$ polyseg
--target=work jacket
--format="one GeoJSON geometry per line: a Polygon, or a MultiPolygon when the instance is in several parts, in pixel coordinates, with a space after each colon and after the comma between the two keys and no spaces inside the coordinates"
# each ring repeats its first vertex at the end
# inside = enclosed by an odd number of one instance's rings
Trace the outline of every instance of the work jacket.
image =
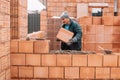
{"type": "MultiPolygon", "coordinates": [[[[67,43],[61,42],[61,49],[64,50],[81,50],[82,44],[82,30],[80,25],[75,21],[71,19],[70,18],[70,22],[68,30],[74,33],[73,38],[75,37],[77,40],[76,42],[72,42],[72,44],[70,45],[65,44],[67,43]]],[[[65,24],[63,24],[62,27],[65,28],[65,24]]]]}

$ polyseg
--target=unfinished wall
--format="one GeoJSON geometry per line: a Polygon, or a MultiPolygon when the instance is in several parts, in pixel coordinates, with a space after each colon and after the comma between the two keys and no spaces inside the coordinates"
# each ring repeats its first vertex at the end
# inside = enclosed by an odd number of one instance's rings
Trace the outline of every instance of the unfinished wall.
{"type": "Polygon", "coordinates": [[[0,0],[0,80],[10,80],[10,0],[0,0]]]}
{"type": "MultiPolygon", "coordinates": [[[[78,21],[82,28],[83,33],[82,42],[82,50],[87,51],[94,51],[99,52],[101,51],[99,47],[100,46],[104,48],[104,49],[108,49],[113,51],[114,52],[120,52],[120,39],[119,41],[120,33],[120,25],[119,20],[120,22],[120,17],[118,16],[109,16],[97,17],[93,17],[89,16],[91,17],[83,17],[79,18],[79,20],[78,21]]],[[[51,40],[51,44],[49,45],[51,45],[50,49],[53,50],[60,50],[60,42],[58,41],[57,40],[56,36],[61,25],[61,20],[56,18],[48,18],[48,39],[51,40]]]]}
{"type": "MultiPolygon", "coordinates": [[[[103,8],[103,15],[115,15],[113,14],[114,10],[114,0],[47,0],[47,7],[48,17],[55,16],[60,16],[61,13],[66,10],[67,11],[69,12],[69,15],[76,18],[77,16],[77,4],[82,3],[87,3],[85,4],[92,3],[108,3],[109,6],[107,8],[103,8]]],[[[88,11],[90,16],[91,16],[91,8],[90,6],[88,11]]]]}
{"type": "Polygon", "coordinates": [[[44,10],[40,12],[40,29],[41,31],[45,31],[47,34],[47,11],[44,10]]]}
{"type": "Polygon", "coordinates": [[[51,42],[50,47],[51,45],[50,50],[60,50],[60,41],[57,41],[56,35],[57,35],[59,28],[60,30],[61,24],[61,20],[56,18],[57,19],[53,18],[48,18],[48,28],[47,26],[48,39],[52,41],[51,42]]]}
{"type": "Polygon", "coordinates": [[[77,13],[76,8],[77,5],[76,0],[55,0],[57,1],[51,0],[47,0],[47,7],[48,17],[55,16],[60,16],[60,14],[65,10],[66,10],[71,13],[68,14],[74,17],[76,17],[76,11],[77,13]]]}
{"type": "Polygon", "coordinates": [[[11,29],[10,28],[11,32],[11,39],[18,39],[26,37],[26,36],[28,32],[28,21],[27,6],[27,0],[22,1],[24,0],[11,0],[10,3],[10,15],[11,15],[10,19],[10,23],[11,29]]]}
{"type": "Polygon", "coordinates": [[[115,53],[110,55],[104,55],[103,53],[89,54],[69,54],[58,52],[57,53],[53,51],[52,53],[49,53],[49,42],[48,40],[32,41],[26,41],[14,40],[10,42],[12,43],[11,47],[11,74],[12,80],[28,79],[29,80],[57,80],[55,79],[62,80],[69,80],[92,79],[100,79],[98,80],[105,79],[120,79],[120,57],[119,53],[115,53]],[[42,47],[44,46],[45,48],[42,47]],[[43,52],[46,51],[48,52],[43,52]],[[42,50],[39,50],[40,49],[42,50]]]}
{"type": "MultiPolygon", "coordinates": [[[[114,17],[114,0],[63,0],[59,1],[57,0],[51,1],[53,0],[48,0],[47,3],[47,17],[58,16],[63,12],[61,11],[67,10],[70,14],[70,16],[76,17],[77,13],[77,4],[82,3],[88,4],[89,3],[108,3],[108,7],[101,8],[103,9],[103,17],[93,17],[91,16],[92,10],[93,7],[89,7],[88,5],[88,10],[89,16],[87,17],[82,17],[78,19],[78,21],[82,27],[83,33],[83,44],[82,50],[95,51],[99,51],[101,50],[97,47],[99,46],[104,47],[102,48],[113,50],[115,52],[120,52],[120,42],[118,38],[120,37],[119,30],[120,32],[119,17],[119,16],[114,17]],[[92,44],[92,48],[91,46],[92,44]]],[[[52,42],[51,47],[52,51],[53,49],[56,50],[60,49],[60,43],[56,41],[56,35],[58,31],[58,27],[56,27],[61,25],[60,19],[48,18],[48,27],[47,25],[48,33],[48,40],[49,38],[52,42]]],[[[118,1],[118,16],[119,14],[119,3],[120,1],[118,1]]]]}
{"type": "Polygon", "coordinates": [[[104,49],[108,49],[113,51],[114,52],[120,52],[120,38],[119,40],[120,34],[120,25],[119,20],[120,22],[120,17],[118,16],[104,16],[102,17],[85,17],[79,18],[79,23],[81,24],[83,32],[83,45],[82,50],[93,51],[98,51],[102,50],[98,47],[100,46],[104,48],[104,49]]]}

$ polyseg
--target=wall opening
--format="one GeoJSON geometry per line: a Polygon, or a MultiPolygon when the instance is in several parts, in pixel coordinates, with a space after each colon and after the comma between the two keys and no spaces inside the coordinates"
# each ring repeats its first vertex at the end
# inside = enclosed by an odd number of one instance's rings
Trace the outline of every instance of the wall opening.
{"type": "Polygon", "coordinates": [[[102,8],[92,8],[92,16],[102,16],[102,8]]]}

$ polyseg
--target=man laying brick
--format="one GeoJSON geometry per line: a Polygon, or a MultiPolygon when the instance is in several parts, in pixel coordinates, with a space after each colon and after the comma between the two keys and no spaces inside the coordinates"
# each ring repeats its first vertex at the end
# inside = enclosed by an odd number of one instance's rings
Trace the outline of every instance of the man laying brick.
{"type": "Polygon", "coordinates": [[[80,25],[69,17],[68,13],[66,11],[62,13],[60,17],[62,21],[63,24],[62,27],[63,28],[74,33],[73,37],[66,43],[65,42],[61,42],[61,49],[64,50],[81,50],[81,43],[82,45],[81,41],[82,35],[82,30],[80,25]]]}

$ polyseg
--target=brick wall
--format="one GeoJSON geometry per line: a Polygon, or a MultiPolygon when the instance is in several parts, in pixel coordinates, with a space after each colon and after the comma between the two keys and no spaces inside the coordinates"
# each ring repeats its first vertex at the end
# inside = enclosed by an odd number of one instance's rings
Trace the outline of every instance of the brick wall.
{"type": "MultiPolygon", "coordinates": [[[[35,44],[35,42],[42,42],[40,41],[24,41],[15,40],[11,41],[11,74],[12,80],[27,79],[31,79],[37,80],[41,79],[45,80],[49,79],[50,80],[56,80],[56,79],[60,80],[71,79],[75,80],[84,79],[120,79],[120,73],[119,75],[120,69],[120,53],[116,53],[109,55],[104,55],[103,53],[89,54],[68,54],[64,53],[62,54],[60,53],[56,54],[47,52],[45,52],[42,50],[40,50],[44,52],[41,52],[36,53],[35,50],[35,45],[39,45],[40,44],[35,44]],[[22,48],[24,49],[21,49],[22,48]]],[[[47,43],[43,40],[41,41],[44,41],[43,44],[47,43]]],[[[49,45],[48,40],[46,40],[49,45]]],[[[43,46],[39,47],[42,48],[42,47],[43,46]]],[[[47,44],[46,46],[48,46],[47,44]]]]}
{"type": "MultiPolygon", "coordinates": [[[[103,15],[107,16],[111,16],[109,15],[113,16],[114,14],[114,0],[59,0],[61,1],[57,0],[47,0],[47,7],[48,17],[56,16],[60,16],[61,13],[66,10],[67,11],[69,12],[69,15],[76,18],[77,16],[77,4],[82,3],[88,4],[89,3],[108,3],[109,6],[105,8],[103,8],[103,15]]],[[[89,11],[89,15],[91,15],[92,7],[89,7],[88,11],[89,9],[88,13],[89,11]]]]}
{"type": "Polygon", "coordinates": [[[118,15],[120,15],[120,1],[118,0],[118,15]]]}
{"type": "Polygon", "coordinates": [[[26,37],[26,36],[28,32],[28,20],[27,22],[28,18],[27,14],[28,16],[27,11],[27,0],[22,1],[24,0],[11,0],[10,3],[10,16],[11,14],[10,19],[10,24],[11,28],[10,26],[11,30],[10,28],[11,33],[11,37],[10,35],[11,39],[18,39],[26,37]]]}
{"type": "MultiPolygon", "coordinates": [[[[109,49],[114,51],[112,52],[120,52],[120,40],[118,39],[120,36],[120,25],[119,20],[120,22],[120,16],[111,16],[95,17],[88,16],[86,17],[82,17],[77,20],[80,25],[81,25],[83,33],[82,42],[82,50],[89,51],[95,51],[100,52],[100,49],[97,47],[99,46],[103,47],[105,49],[109,49]]],[[[58,41],[57,40],[56,36],[61,25],[61,20],[56,18],[48,18],[48,25],[47,29],[48,39],[51,40],[50,49],[51,50],[60,50],[60,42],[58,41]]]]}
{"type": "Polygon", "coordinates": [[[76,17],[76,11],[77,13],[76,8],[77,5],[76,0],[60,0],[62,1],[57,0],[55,1],[51,0],[47,0],[47,7],[48,17],[55,16],[60,16],[61,13],[65,10],[69,11],[71,16],[76,17]]]}
{"type": "Polygon", "coordinates": [[[43,31],[47,32],[47,11],[44,10],[40,12],[40,30],[43,31]]]}
{"type": "Polygon", "coordinates": [[[47,27],[48,25],[47,30],[47,35],[49,40],[51,40],[51,42],[50,47],[51,45],[50,50],[60,50],[60,41],[57,41],[56,35],[57,35],[59,28],[60,30],[61,24],[62,24],[60,19],[54,18],[48,18],[48,22],[47,27]]]}
{"type": "Polygon", "coordinates": [[[97,47],[99,46],[103,47],[105,49],[109,49],[114,51],[112,52],[120,52],[120,40],[118,39],[120,36],[120,27],[119,20],[120,20],[119,18],[120,16],[104,16],[102,17],[85,17],[79,18],[79,22],[82,27],[83,33],[83,47],[82,49],[86,51],[86,50],[89,51],[99,51],[101,50],[97,47]]]}
{"type": "MultiPolygon", "coordinates": [[[[119,16],[113,18],[114,12],[114,0],[82,0],[60,0],[62,1],[54,0],[48,0],[47,3],[47,16],[45,17],[48,17],[47,20],[47,24],[45,23],[43,24],[48,26],[47,27],[48,39],[50,39],[52,42],[51,46],[51,50],[56,50],[60,49],[60,42],[57,42],[56,39],[56,35],[58,31],[59,28],[58,28],[61,24],[61,20],[59,19],[49,18],[49,17],[56,16],[60,16],[61,13],[65,10],[67,10],[69,12],[70,16],[77,17],[77,4],[81,3],[85,3],[86,4],[94,2],[99,3],[104,3],[102,2],[108,3],[109,6],[104,8],[103,9],[103,16],[105,17],[92,17],[91,15],[92,11],[92,7],[88,7],[89,17],[81,17],[79,20],[80,25],[82,26],[83,32],[83,50],[98,51],[98,45],[108,49],[113,49],[115,51],[120,51],[119,48],[120,48],[119,44],[120,42],[117,38],[119,37],[119,16]],[[92,46],[92,47],[89,46],[93,45],[92,46]],[[112,17],[109,17],[110,16],[112,17]],[[115,42],[116,41],[118,42],[115,42]]],[[[40,27],[44,28],[46,27],[42,26],[40,27]]],[[[40,21],[44,21],[44,18],[43,20],[40,21]]]]}
{"type": "Polygon", "coordinates": [[[0,3],[0,80],[10,80],[10,46],[9,48],[10,44],[10,0],[1,0],[0,3]]]}

